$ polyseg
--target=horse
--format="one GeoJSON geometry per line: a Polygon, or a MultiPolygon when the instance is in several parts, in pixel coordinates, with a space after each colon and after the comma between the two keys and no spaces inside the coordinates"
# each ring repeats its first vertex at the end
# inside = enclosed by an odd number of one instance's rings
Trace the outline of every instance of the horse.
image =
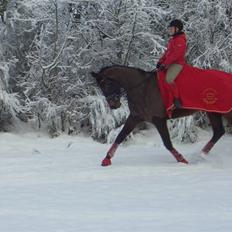
{"type": "MultiPolygon", "coordinates": [[[[109,106],[112,110],[119,108],[121,104],[120,100],[123,90],[126,92],[128,103],[130,113],[122,129],[117,136],[116,139],[108,151],[102,162],[102,166],[108,166],[112,164],[111,158],[112,159],[118,147],[139,123],[144,122],[149,122],[155,125],[162,139],[162,141],[167,150],[173,155],[177,162],[188,164],[188,162],[180,152],[175,149],[172,143],[167,125],[167,120],[169,120],[161,94],[158,83],[157,77],[158,73],[155,71],[148,72],[138,68],[117,65],[113,65],[108,67],[103,68],[98,72],[91,72],[91,75],[96,79],[97,83],[106,99],[109,106]]],[[[225,131],[222,120],[222,117],[226,118],[232,124],[232,111],[229,112],[224,114],[213,112],[206,112],[207,115],[213,130],[213,136],[201,151],[205,155],[207,155],[220,138],[224,135],[225,131]]],[[[191,115],[201,110],[179,108],[181,109],[174,109],[173,113],[171,118],[178,118],[191,115]]]]}

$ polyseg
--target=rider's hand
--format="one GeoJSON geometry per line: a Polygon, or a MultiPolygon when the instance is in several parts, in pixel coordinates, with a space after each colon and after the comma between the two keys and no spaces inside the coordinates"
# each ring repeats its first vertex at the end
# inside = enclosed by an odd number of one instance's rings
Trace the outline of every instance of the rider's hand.
{"type": "Polygon", "coordinates": [[[162,64],[159,62],[158,62],[156,66],[157,69],[159,69],[162,64]]]}
{"type": "Polygon", "coordinates": [[[161,63],[157,63],[157,64],[156,68],[160,71],[161,71],[167,68],[166,67],[165,65],[161,63]]]}

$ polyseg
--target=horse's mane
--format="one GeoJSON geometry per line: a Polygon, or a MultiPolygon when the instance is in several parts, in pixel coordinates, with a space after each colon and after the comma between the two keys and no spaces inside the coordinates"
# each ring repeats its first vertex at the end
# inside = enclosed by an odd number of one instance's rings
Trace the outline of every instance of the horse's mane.
{"type": "Polygon", "coordinates": [[[142,73],[142,74],[146,74],[147,72],[145,70],[135,67],[128,66],[122,65],[110,65],[112,66],[107,66],[102,68],[99,73],[103,72],[108,69],[113,68],[127,68],[135,70],[142,73]]]}

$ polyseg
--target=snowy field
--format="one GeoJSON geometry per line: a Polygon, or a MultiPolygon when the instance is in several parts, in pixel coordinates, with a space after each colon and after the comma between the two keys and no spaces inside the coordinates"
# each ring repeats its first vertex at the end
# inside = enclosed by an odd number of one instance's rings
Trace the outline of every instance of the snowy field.
{"type": "Polygon", "coordinates": [[[102,168],[100,163],[110,145],[103,145],[93,141],[89,138],[64,136],[54,139],[50,139],[44,135],[32,133],[19,134],[0,133],[0,232],[122,232],[225,232],[232,232],[232,137],[226,136],[219,142],[207,160],[200,160],[197,154],[209,138],[210,134],[204,133],[198,143],[185,145],[176,144],[177,147],[192,164],[188,165],[178,164],[164,148],[157,134],[148,133],[137,136],[125,145],[121,147],[113,160],[113,166],[102,168]]]}

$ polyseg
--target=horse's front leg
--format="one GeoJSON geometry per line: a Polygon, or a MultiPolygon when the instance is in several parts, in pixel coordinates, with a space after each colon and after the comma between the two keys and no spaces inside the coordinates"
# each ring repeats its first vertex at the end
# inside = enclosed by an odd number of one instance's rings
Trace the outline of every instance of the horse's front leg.
{"type": "Polygon", "coordinates": [[[102,162],[102,166],[107,166],[111,165],[111,160],[115,153],[120,143],[122,143],[124,140],[131,132],[141,120],[138,118],[131,115],[129,115],[124,126],[118,135],[115,141],[107,153],[106,157],[104,158],[102,162]]]}
{"type": "Polygon", "coordinates": [[[178,162],[182,162],[183,163],[188,164],[188,162],[173,146],[171,141],[169,132],[167,126],[167,120],[163,118],[154,117],[153,120],[153,122],[157,129],[161,137],[165,147],[168,149],[178,162]]]}

